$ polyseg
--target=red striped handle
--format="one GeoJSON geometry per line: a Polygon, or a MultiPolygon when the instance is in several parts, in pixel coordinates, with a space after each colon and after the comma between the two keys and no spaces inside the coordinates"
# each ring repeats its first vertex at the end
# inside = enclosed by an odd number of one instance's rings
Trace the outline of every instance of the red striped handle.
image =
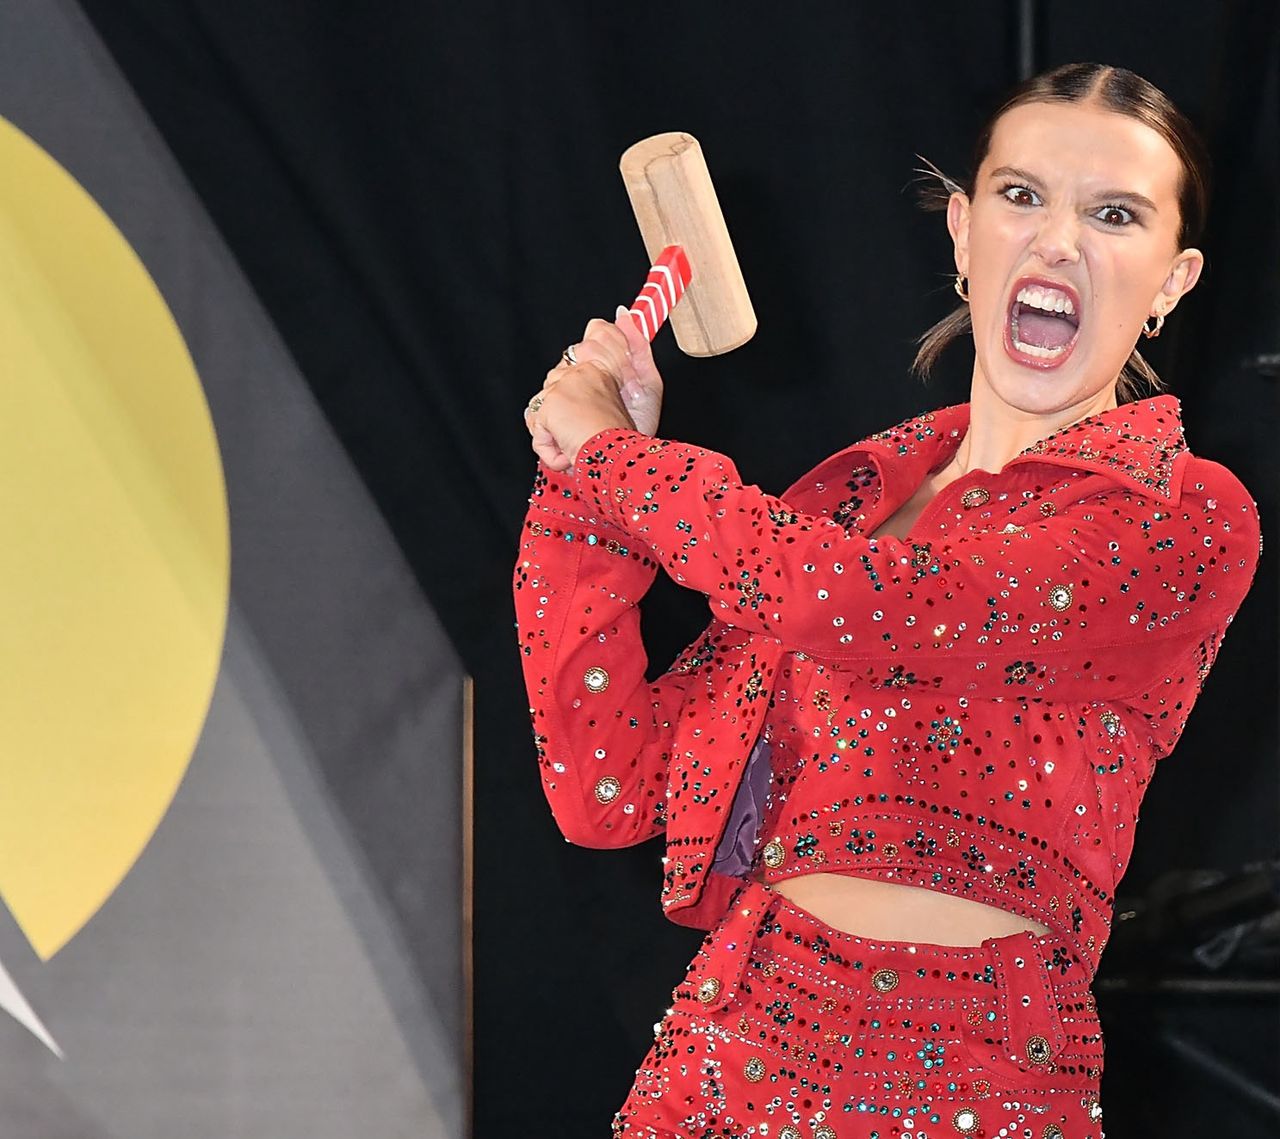
{"type": "Polygon", "coordinates": [[[674,307],[682,297],[693,275],[687,256],[680,245],[665,247],[651,268],[645,283],[629,311],[647,340],[652,341],[674,307]]]}

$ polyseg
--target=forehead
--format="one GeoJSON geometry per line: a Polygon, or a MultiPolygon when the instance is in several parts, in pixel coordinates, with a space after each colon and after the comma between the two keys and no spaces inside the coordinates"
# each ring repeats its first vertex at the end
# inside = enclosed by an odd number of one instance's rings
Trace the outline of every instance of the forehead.
{"type": "Polygon", "coordinates": [[[1171,146],[1157,131],[1136,119],[1087,104],[1053,103],[1027,103],[1009,110],[997,121],[980,176],[1007,164],[1033,173],[1051,184],[1074,184],[1084,188],[1136,191],[1152,199],[1163,214],[1165,206],[1176,212],[1181,163],[1171,146]]]}

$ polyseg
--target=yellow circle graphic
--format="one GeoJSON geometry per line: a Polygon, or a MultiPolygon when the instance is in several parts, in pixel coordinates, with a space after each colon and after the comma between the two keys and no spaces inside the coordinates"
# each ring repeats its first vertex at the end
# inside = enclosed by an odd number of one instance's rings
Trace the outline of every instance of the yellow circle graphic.
{"type": "Polygon", "coordinates": [[[228,610],[229,540],[225,488],[216,439],[201,385],[174,319],[137,255],[92,198],[31,139],[0,118],[0,648],[0,895],[42,960],[51,957],[77,933],[113,892],[147,844],[172,800],[199,737],[217,675],[228,610]]]}

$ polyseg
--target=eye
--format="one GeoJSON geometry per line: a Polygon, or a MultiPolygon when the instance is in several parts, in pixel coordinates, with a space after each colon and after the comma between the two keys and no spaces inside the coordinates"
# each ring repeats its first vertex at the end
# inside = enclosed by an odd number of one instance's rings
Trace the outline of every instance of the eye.
{"type": "Polygon", "coordinates": [[[1020,206],[1028,206],[1036,204],[1039,200],[1034,191],[1027,187],[1016,183],[1008,183],[998,192],[1012,204],[1020,206]],[[1025,200],[1029,198],[1034,200],[1025,200]]]}
{"type": "Polygon", "coordinates": [[[1125,207],[1114,204],[1109,204],[1100,208],[1094,215],[1110,227],[1119,228],[1130,224],[1136,221],[1136,217],[1132,211],[1125,207]],[[1118,220],[1109,220],[1115,215],[1124,215],[1118,220]]]}

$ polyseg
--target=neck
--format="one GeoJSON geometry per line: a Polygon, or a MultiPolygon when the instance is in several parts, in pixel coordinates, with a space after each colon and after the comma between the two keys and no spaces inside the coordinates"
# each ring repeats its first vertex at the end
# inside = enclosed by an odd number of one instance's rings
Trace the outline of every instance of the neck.
{"type": "Polygon", "coordinates": [[[1045,413],[1029,412],[1013,407],[997,397],[978,376],[975,369],[975,375],[971,390],[969,427],[952,461],[951,472],[956,476],[978,469],[995,472],[1026,448],[1050,434],[1079,420],[1117,406],[1114,384],[1075,404],[1045,413]]]}

